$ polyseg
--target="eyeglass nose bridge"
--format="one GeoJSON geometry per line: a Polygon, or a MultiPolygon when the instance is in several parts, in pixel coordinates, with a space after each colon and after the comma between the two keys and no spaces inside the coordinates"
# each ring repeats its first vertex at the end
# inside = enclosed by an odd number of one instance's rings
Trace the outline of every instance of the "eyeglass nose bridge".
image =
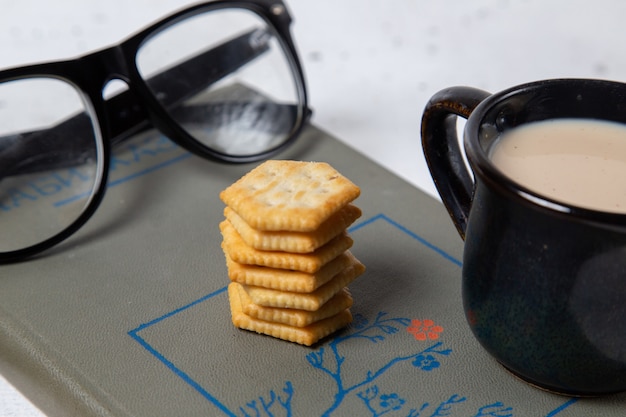
{"type": "Polygon", "coordinates": [[[126,54],[122,45],[116,45],[89,54],[81,58],[85,81],[88,94],[97,102],[96,106],[100,109],[100,116],[105,118],[101,128],[107,131],[109,139],[114,143],[131,136],[149,125],[149,115],[133,80],[133,74],[137,69],[133,69],[130,58],[126,54]],[[116,80],[123,82],[127,88],[120,93],[105,99],[104,94],[107,87],[116,80]]]}
{"type": "Polygon", "coordinates": [[[117,45],[99,50],[83,56],[79,59],[82,63],[82,68],[83,76],[91,93],[98,92],[100,96],[106,85],[111,81],[115,79],[119,79],[130,86],[131,73],[127,58],[121,45],[117,45]]]}

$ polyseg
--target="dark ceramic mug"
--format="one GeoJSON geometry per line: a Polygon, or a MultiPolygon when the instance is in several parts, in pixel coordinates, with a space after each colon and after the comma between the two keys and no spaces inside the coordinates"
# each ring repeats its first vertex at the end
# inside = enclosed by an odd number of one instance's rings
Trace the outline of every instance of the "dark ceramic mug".
{"type": "Polygon", "coordinates": [[[626,391],[626,214],[615,214],[573,207],[532,191],[508,179],[489,161],[488,152],[501,133],[528,122],[560,118],[574,118],[608,120],[626,124],[626,84],[597,80],[564,79],[540,81],[519,86],[493,95],[473,88],[455,87],[443,90],[431,98],[425,109],[422,121],[422,144],[429,168],[439,193],[459,233],[464,241],[462,294],[467,321],[480,344],[510,371],[531,384],[554,392],[571,395],[597,395],[626,391]],[[463,141],[469,169],[464,160],[457,136],[456,116],[466,118],[463,141]]]}

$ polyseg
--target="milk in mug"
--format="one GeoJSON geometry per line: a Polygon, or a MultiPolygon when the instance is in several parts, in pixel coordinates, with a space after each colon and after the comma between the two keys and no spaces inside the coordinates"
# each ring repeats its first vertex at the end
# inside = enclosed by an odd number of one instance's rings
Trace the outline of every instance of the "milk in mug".
{"type": "Polygon", "coordinates": [[[490,157],[497,168],[514,181],[537,193],[557,201],[584,208],[608,212],[626,213],[626,126],[618,123],[588,119],[551,119],[551,120],[529,123],[507,131],[492,147],[490,157]]]}

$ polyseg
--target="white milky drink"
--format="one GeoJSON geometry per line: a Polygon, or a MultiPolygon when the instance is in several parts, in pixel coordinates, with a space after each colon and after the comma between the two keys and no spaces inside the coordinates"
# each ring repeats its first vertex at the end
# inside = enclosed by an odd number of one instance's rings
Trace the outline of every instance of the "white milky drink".
{"type": "Polygon", "coordinates": [[[556,119],[526,124],[506,132],[491,149],[490,157],[494,164],[508,177],[531,190],[557,201],[580,207],[609,212],[626,213],[626,126],[617,123],[587,119],[556,119]]]}

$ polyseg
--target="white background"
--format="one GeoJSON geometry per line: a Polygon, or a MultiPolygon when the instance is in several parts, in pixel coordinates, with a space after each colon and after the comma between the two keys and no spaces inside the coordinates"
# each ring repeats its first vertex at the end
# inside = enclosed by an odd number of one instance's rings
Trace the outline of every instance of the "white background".
{"type": "MultiPolygon", "coordinates": [[[[626,81],[625,24],[626,2],[619,0],[517,0],[290,0],[288,6],[295,20],[293,32],[307,76],[314,123],[432,195],[436,194],[422,155],[419,130],[422,110],[430,97],[439,90],[452,85],[468,85],[494,92],[513,85],[545,78],[587,77],[626,81]]],[[[0,0],[0,68],[38,61],[71,57],[118,41],[159,17],[190,3],[183,0],[0,0]]],[[[0,377],[0,416],[42,416],[0,377]]]]}

